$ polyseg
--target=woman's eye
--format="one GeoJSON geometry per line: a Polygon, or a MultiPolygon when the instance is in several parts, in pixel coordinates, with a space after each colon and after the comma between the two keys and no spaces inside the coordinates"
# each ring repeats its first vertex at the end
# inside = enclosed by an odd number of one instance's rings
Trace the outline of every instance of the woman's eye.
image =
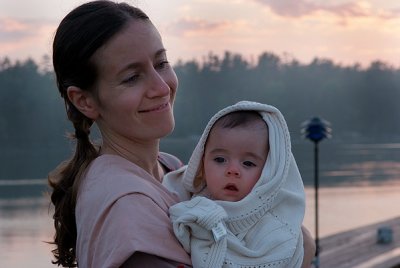
{"type": "Polygon", "coordinates": [[[253,162],[249,161],[244,161],[243,164],[244,165],[248,167],[255,167],[256,166],[253,162]]]}
{"type": "Polygon", "coordinates": [[[156,69],[164,69],[168,67],[169,67],[169,62],[167,60],[163,60],[165,61],[162,61],[156,65],[156,69]]]}
{"type": "Polygon", "coordinates": [[[132,75],[128,77],[121,82],[125,83],[133,83],[137,81],[139,77],[139,75],[135,74],[136,75],[132,75]]]}
{"type": "Polygon", "coordinates": [[[222,157],[215,157],[214,160],[214,162],[219,163],[224,163],[225,161],[226,160],[222,157]]]}

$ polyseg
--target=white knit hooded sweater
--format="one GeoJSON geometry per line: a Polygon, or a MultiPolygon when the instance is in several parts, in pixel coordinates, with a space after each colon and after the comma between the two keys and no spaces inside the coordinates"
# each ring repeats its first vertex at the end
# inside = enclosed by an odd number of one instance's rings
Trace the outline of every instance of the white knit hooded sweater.
{"type": "Polygon", "coordinates": [[[225,108],[213,116],[207,125],[189,161],[188,165],[175,172],[168,174],[164,179],[163,184],[183,200],[187,200],[191,195],[195,196],[191,200],[178,203],[170,208],[170,214],[175,234],[187,252],[191,254],[193,267],[288,267],[292,268],[301,267],[304,254],[301,227],[305,210],[305,199],[304,188],[300,174],[291,150],[290,136],[287,125],[283,116],[278,109],[272,106],[254,102],[243,101],[225,108]],[[207,198],[207,188],[205,184],[195,187],[193,183],[197,172],[200,167],[206,141],[212,127],[217,120],[228,113],[242,110],[258,111],[267,124],[269,131],[269,153],[260,178],[248,196],[236,202],[213,200],[207,198]],[[215,237],[213,233],[221,234],[215,237]]]}

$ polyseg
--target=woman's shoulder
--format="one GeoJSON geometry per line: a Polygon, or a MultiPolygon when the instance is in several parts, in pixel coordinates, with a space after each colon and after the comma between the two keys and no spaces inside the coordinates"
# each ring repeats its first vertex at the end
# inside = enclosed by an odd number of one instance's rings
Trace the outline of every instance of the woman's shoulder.
{"type": "Polygon", "coordinates": [[[158,181],[147,172],[133,163],[121,157],[112,155],[102,155],[95,159],[88,168],[82,182],[83,184],[80,190],[81,193],[85,192],[86,194],[91,193],[97,197],[104,195],[114,200],[126,194],[144,194],[150,196],[158,196],[169,199],[170,193],[166,191],[159,181],[158,181]]]}
{"type": "Polygon", "coordinates": [[[136,177],[144,179],[143,181],[151,181],[155,180],[150,174],[140,167],[134,163],[120,156],[116,155],[109,155],[101,155],[96,158],[92,162],[88,167],[86,172],[84,176],[85,180],[108,181],[112,181],[114,184],[117,180],[120,182],[126,180],[132,183],[132,177],[136,177]]]}
{"type": "Polygon", "coordinates": [[[182,167],[183,166],[183,162],[177,157],[171,154],[163,152],[160,152],[158,157],[158,161],[162,164],[165,169],[167,173],[178,169],[182,167]]]}

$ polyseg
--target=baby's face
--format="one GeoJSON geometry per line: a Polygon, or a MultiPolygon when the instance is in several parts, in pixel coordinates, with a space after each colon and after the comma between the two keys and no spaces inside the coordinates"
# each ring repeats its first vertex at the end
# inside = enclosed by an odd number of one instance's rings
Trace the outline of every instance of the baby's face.
{"type": "Polygon", "coordinates": [[[251,126],[230,128],[223,128],[218,126],[214,126],[209,135],[205,149],[203,160],[203,176],[213,199],[218,200],[230,201],[234,202],[243,199],[252,189],[258,180],[263,169],[269,151],[268,140],[268,131],[266,127],[251,126]]]}

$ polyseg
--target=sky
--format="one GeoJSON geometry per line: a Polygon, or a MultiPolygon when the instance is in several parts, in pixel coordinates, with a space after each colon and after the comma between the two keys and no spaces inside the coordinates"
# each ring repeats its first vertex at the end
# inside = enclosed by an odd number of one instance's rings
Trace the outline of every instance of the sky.
{"type": "MultiPolygon", "coordinates": [[[[371,0],[367,1],[349,0],[125,0],[131,4],[137,6],[147,13],[162,35],[163,41],[168,53],[170,62],[175,63],[179,60],[187,61],[195,59],[201,61],[211,52],[220,56],[226,51],[240,54],[249,61],[256,62],[259,55],[264,52],[273,53],[287,61],[295,59],[306,64],[316,58],[329,59],[338,64],[346,66],[357,64],[366,67],[373,61],[379,60],[395,67],[400,67],[400,0],[371,0]]],[[[28,0],[24,1],[0,0],[0,60],[7,57],[15,61],[30,58],[40,62],[45,54],[51,56],[51,46],[54,33],[61,19],[73,8],[86,1],[70,0],[28,0]]]]}

